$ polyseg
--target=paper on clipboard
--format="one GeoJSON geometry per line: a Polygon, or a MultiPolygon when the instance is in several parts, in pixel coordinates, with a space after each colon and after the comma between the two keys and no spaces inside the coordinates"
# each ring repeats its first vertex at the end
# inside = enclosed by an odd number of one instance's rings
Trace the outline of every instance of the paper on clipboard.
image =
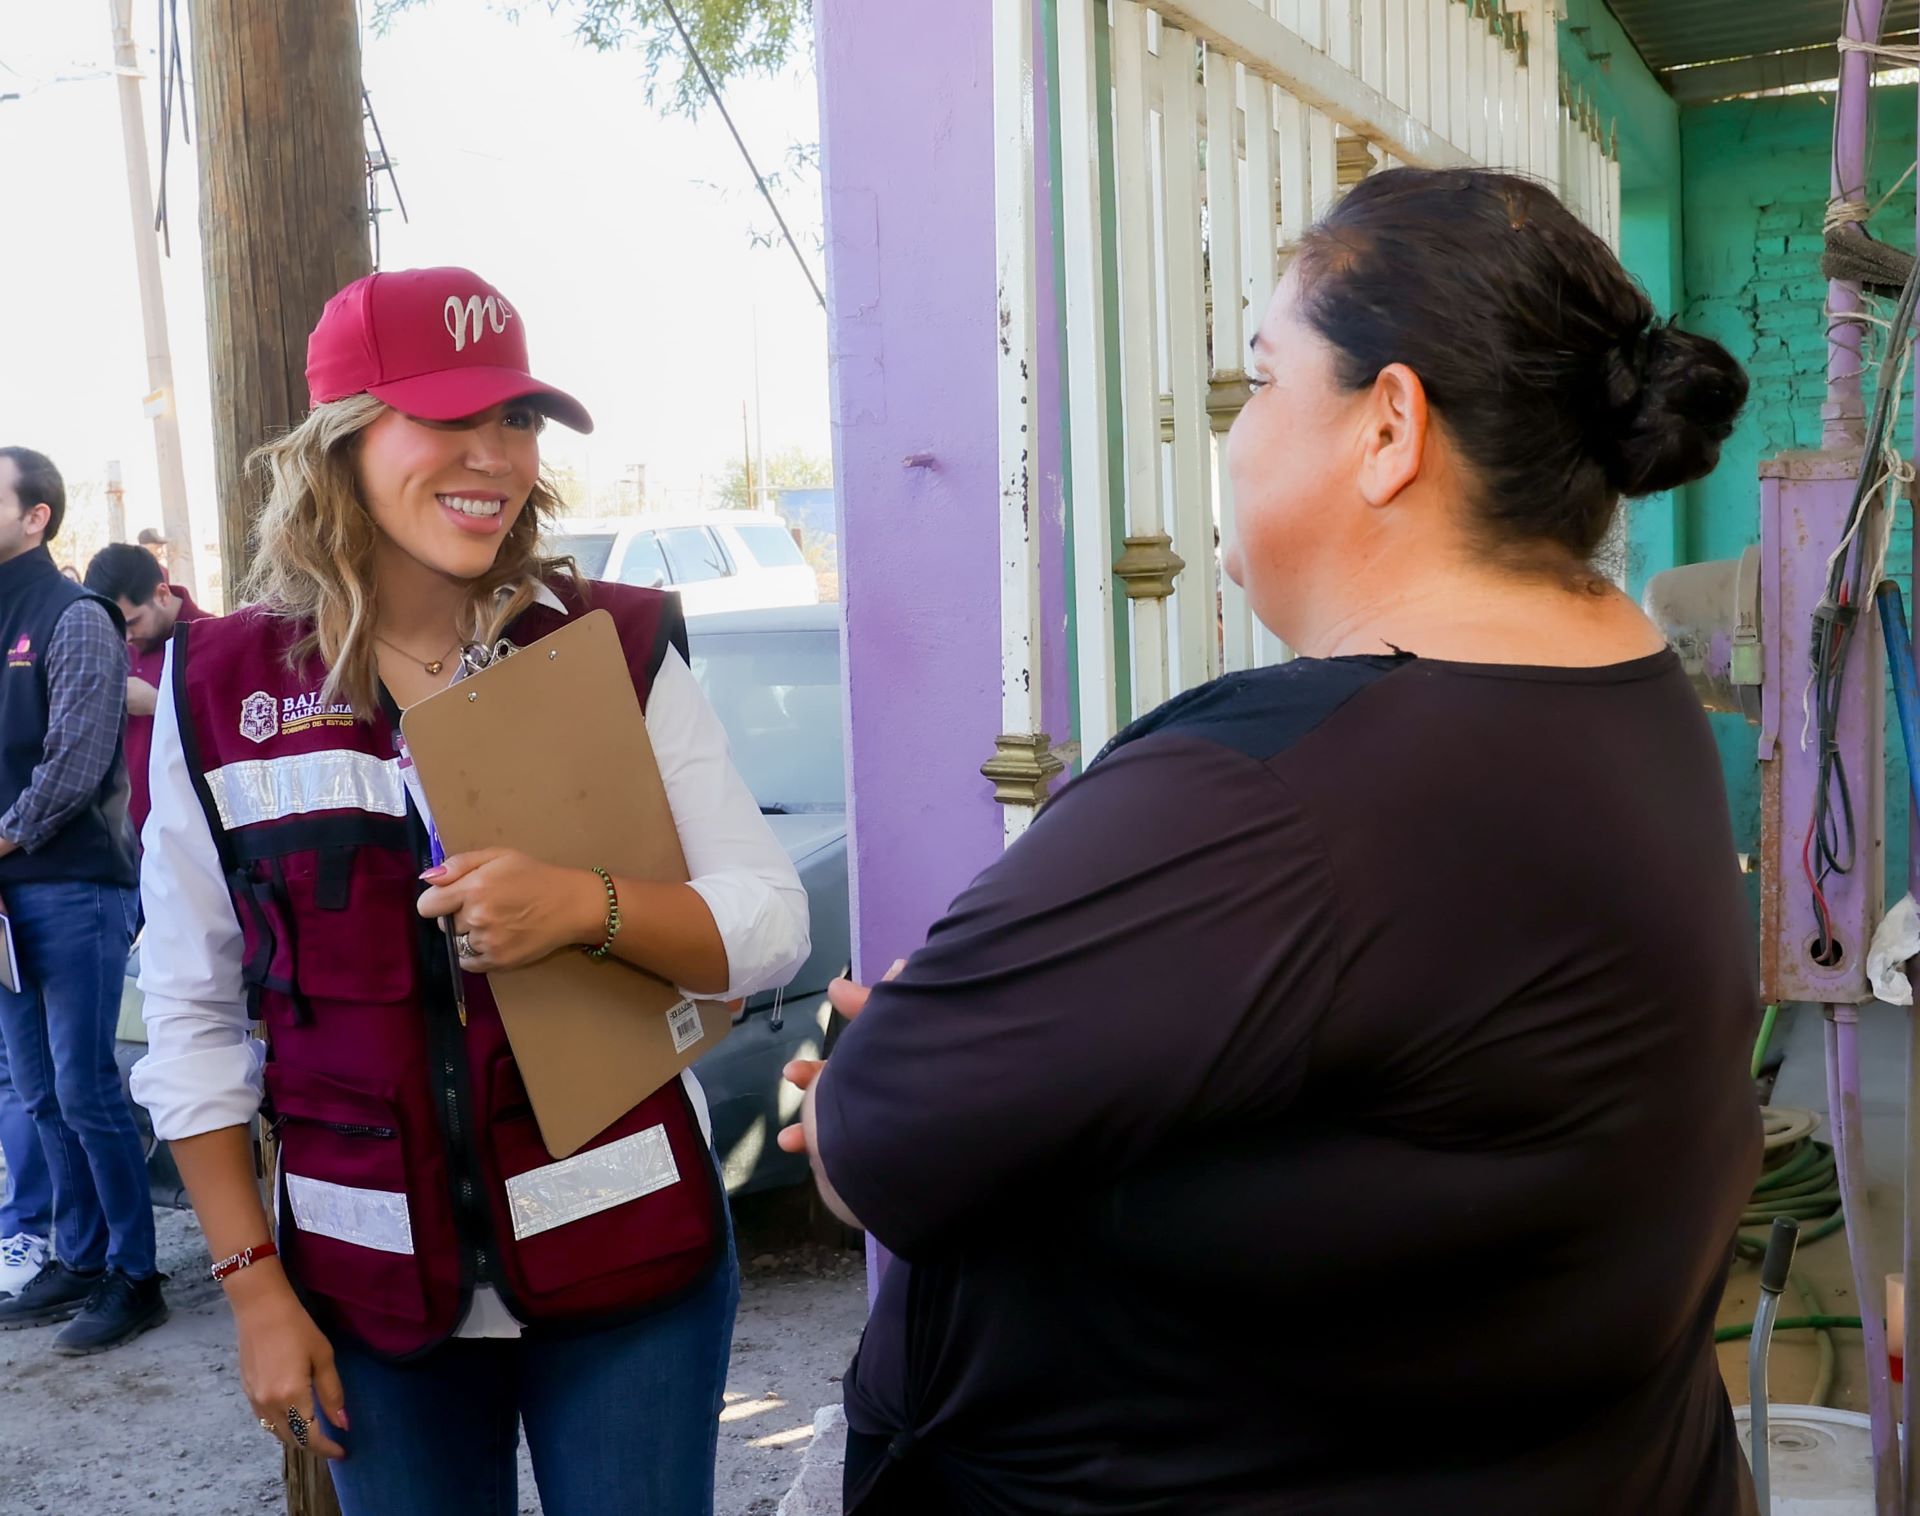
{"type": "MultiPolygon", "coordinates": [[[[684,882],[689,875],[618,632],[609,613],[594,611],[407,710],[402,719],[403,739],[429,799],[441,842],[450,854],[492,847],[512,847],[550,863],[579,868],[601,867],[630,879],[684,882]]],[[[569,1156],[722,1039],[732,1024],[723,1003],[688,1001],[673,985],[613,958],[598,962],[567,949],[531,966],[488,976],[545,1144],[556,1159],[569,1156]]]]}
{"type": "Polygon", "coordinates": [[[12,993],[21,993],[23,986],[10,920],[5,913],[0,913],[0,987],[12,993]]]}

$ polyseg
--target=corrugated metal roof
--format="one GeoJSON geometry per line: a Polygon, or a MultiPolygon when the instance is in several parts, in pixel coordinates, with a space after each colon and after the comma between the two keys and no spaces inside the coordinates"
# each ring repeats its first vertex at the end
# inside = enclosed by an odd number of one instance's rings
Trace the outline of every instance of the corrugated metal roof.
{"type": "MultiPolygon", "coordinates": [[[[1809,47],[1831,46],[1842,30],[1843,0],[1675,0],[1606,0],[1649,67],[1658,72],[1679,67],[1809,47]]],[[[1920,0],[1887,0],[1883,31],[1889,35],[1915,27],[1920,0]]]]}

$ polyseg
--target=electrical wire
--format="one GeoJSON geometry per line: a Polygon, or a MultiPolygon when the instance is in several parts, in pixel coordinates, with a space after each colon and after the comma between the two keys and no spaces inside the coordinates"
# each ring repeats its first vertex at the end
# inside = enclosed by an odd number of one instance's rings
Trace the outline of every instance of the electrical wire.
{"type": "Polygon", "coordinates": [[[764,199],[775,218],[781,233],[822,309],[827,308],[824,295],[810,265],[802,253],[764,177],[758,169],[745,142],[726,107],[725,103],[673,0],[661,0],[708,92],[726,124],[764,199]]]}
{"type": "Polygon", "coordinates": [[[1808,701],[1817,751],[1817,775],[1813,813],[1803,847],[1802,867],[1820,929],[1815,961],[1832,963],[1838,953],[1825,886],[1835,877],[1847,875],[1855,865],[1858,839],[1850,783],[1837,735],[1853,640],[1861,611],[1884,564],[1898,484],[1913,471],[1891,446],[1892,431],[1911,360],[1914,316],[1920,300],[1920,265],[1906,279],[1877,369],[1874,401],[1867,425],[1859,475],[1839,543],[1828,560],[1824,598],[1814,611],[1810,653],[1812,678],[1808,701]],[[1860,538],[1873,504],[1884,493],[1888,519],[1869,542],[1860,538]]]}
{"type": "Polygon", "coordinates": [[[186,81],[181,47],[177,0],[158,0],[158,50],[160,78],[159,102],[160,118],[159,192],[157,198],[154,227],[161,235],[165,254],[171,256],[168,193],[170,150],[176,98],[183,103],[178,112],[183,142],[191,147],[189,112],[185,107],[186,81]]]}

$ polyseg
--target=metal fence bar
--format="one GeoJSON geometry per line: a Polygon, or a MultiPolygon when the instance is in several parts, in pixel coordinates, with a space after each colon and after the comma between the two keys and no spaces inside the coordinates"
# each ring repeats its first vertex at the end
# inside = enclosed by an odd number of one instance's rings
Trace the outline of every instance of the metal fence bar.
{"type": "Polygon", "coordinates": [[[1418,120],[1423,113],[1412,111],[1409,88],[1409,56],[1410,0],[1387,0],[1384,22],[1384,43],[1385,53],[1384,90],[1390,102],[1403,109],[1408,109],[1418,120]]]}
{"type": "Polygon", "coordinates": [[[1386,52],[1386,0],[1358,0],[1357,8],[1359,73],[1364,82],[1391,98],[1386,86],[1387,71],[1386,52]]]}
{"type": "Polygon", "coordinates": [[[1471,29],[1468,7],[1463,0],[1447,0],[1449,109],[1450,141],[1458,149],[1470,155],[1472,102],[1469,95],[1471,29]]]}
{"type": "Polygon", "coordinates": [[[1621,165],[1616,151],[1608,153],[1607,164],[1608,206],[1608,242],[1618,252],[1622,230],[1621,209],[1621,165]]]}
{"type": "Polygon", "coordinates": [[[1530,97],[1537,148],[1533,171],[1550,184],[1560,185],[1562,172],[1559,91],[1558,30],[1555,0],[1528,0],[1527,63],[1532,79],[1530,97]]]}
{"type": "Polygon", "coordinates": [[[1503,47],[1503,149],[1501,166],[1529,173],[1530,138],[1527,128],[1525,107],[1527,83],[1518,46],[1518,18],[1510,16],[1505,23],[1507,31],[1503,47]]]}
{"type": "Polygon", "coordinates": [[[1438,129],[1433,106],[1433,71],[1430,58],[1432,0],[1406,0],[1405,30],[1402,44],[1407,78],[1406,104],[1411,115],[1438,129]]]}
{"type": "Polygon", "coordinates": [[[1487,90],[1489,41],[1484,23],[1479,12],[1479,0],[1474,0],[1468,8],[1466,62],[1467,139],[1464,145],[1470,158],[1477,164],[1488,163],[1488,129],[1487,90]]]}
{"type": "Polygon", "coordinates": [[[1111,480],[1105,309],[1106,265],[1098,118],[1108,111],[1098,67],[1099,31],[1107,26],[1106,8],[1085,0],[1063,0],[1058,13],[1059,99],[1067,346],[1067,411],[1069,420],[1076,643],[1073,650],[1082,754],[1090,760],[1117,730],[1117,677],[1112,640],[1115,549],[1110,528],[1111,480]]]}
{"type": "MultiPolygon", "coordinates": [[[[1173,425],[1170,502],[1175,552],[1185,561],[1175,595],[1179,685],[1187,689],[1218,675],[1220,663],[1208,415],[1209,371],[1200,182],[1202,160],[1200,95],[1195,85],[1201,50],[1186,32],[1164,27],[1161,36],[1165,202],[1164,235],[1168,324],[1168,373],[1173,425]]],[[[1231,133],[1230,114],[1224,131],[1231,133]]]]}
{"type": "Polygon", "coordinates": [[[1494,167],[1508,167],[1513,162],[1509,154],[1510,123],[1507,108],[1510,56],[1506,47],[1503,30],[1504,20],[1499,0],[1489,0],[1488,13],[1483,22],[1487,28],[1488,108],[1489,127],[1487,164],[1494,167]]]}
{"type": "MultiPolygon", "coordinates": [[[[1152,148],[1148,104],[1147,8],[1135,0],[1112,0],[1117,236],[1120,252],[1122,407],[1127,467],[1126,489],[1129,548],[1157,542],[1163,534],[1160,486],[1157,281],[1154,254],[1152,148]]],[[[1164,701],[1171,692],[1166,601],[1159,597],[1131,598],[1133,642],[1134,710],[1143,712],[1164,701]]]]}
{"type": "MultiPolygon", "coordinates": [[[[1002,679],[1001,732],[1026,737],[1041,732],[1039,577],[1035,519],[1037,343],[1034,159],[1034,16],[1032,0],[994,0],[992,16],[993,106],[995,137],[995,237],[1000,340],[998,367],[998,453],[1002,679]]],[[[1035,810],[1031,804],[1009,803],[1001,808],[1009,844],[1030,825],[1035,810]]]]}
{"type": "MultiPolygon", "coordinates": [[[[1254,278],[1245,266],[1262,257],[1257,239],[1264,234],[1266,266],[1272,268],[1276,225],[1272,188],[1272,147],[1271,100],[1267,87],[1217,51],[1208,50],[1205,59],[1209,281],[1212,297],[1211,336],[1211,384],[1231,385],[1245,376],[1247,336],[1260,315],[1252,308],[1249,287],[1254,278]],[[1264,175],[1267,184],[1263,219],[1256,175],[1264,175]],[[1242,176],[1241,131],[1244,135],[1245,183],[1242,176]]],[[[1216,568],[1219,578],[1221,667],[1228,672],[1250,668],[1253,662],[1252,618],[1243,591],[1216,568]]],[[[1225,467],[1224,438],[1209,428],[1210,466],[1221,545],[1230,540],[1234,529],[1233,485],[1225,467]]]]}

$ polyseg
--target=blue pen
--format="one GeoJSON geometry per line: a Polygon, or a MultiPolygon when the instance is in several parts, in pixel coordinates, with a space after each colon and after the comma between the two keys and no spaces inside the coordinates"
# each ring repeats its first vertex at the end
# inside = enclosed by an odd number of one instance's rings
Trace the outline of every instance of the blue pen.
{"type": "MultiPolygon", "coordinates": [[[[438,868],[446,862],[445,852],[429,810],[402,732],[395,732],[394,741],[401,775],[415,810],[428,832],[431,867],[438,868]]],[[[463,979],[464,971],[451,918],[442,918],[442,929],[447,941],[453,993],[460,1022],[464,1029],[468,1021],[463,979]]]]}
{"type": "MultiPolygon", "coordinates": [[[[452,982],[457,1012],[463,1029],[469,1023],[463,981],[464,971],[451,918],[445,918],[444,929],[447,939],[452,982]]],[[[430,855],[432,866],[438,868],[447,860],[435,827],[429,826],[430,855]]]]}

